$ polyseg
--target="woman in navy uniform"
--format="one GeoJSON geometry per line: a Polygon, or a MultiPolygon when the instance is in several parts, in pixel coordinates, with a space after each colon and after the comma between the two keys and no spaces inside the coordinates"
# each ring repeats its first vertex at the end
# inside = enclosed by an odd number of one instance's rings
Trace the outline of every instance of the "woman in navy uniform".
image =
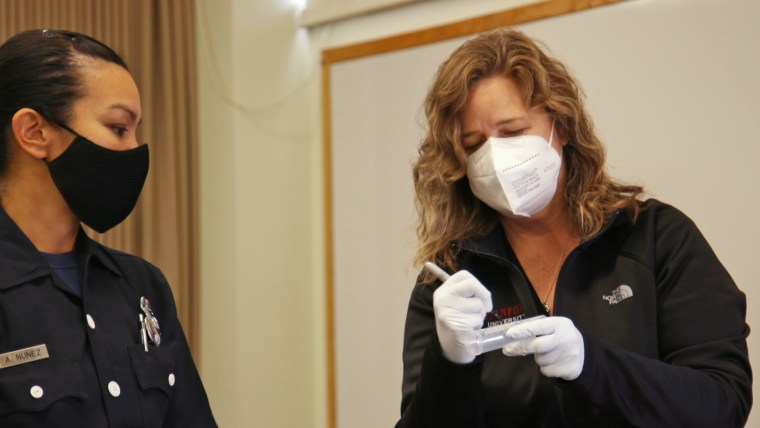
{"type": "Polygon", "coordinates": [[[123,60],[107,46],[87,36],[69,31],[38,30],[19,33],[0,46],[0,427],[212,427],[216,425],[179,321],[171,291],[160,270],[142,259],[100,245],[84,234],[80,222],[102,233],[120,223],[133,209],[148,171],[148,146],[137,143],[136,130],[142,118],[139,92],[123,60]]]}

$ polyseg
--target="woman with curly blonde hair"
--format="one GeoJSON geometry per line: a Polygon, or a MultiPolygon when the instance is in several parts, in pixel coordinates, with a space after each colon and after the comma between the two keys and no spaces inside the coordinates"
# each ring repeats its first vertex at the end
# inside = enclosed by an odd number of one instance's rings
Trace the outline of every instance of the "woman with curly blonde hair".
{"type": "Polygon", "coordinates": [[[564,65],[544,52],[532,39],[517,31],[499,28],[465,42],[439,68],[424,104],[429,128],[413,170],[418,218],[417,264],[430,261],[455,274],[423,272],[411,296],[405,329],[402,416],[396,427],[605,426],[742,426],[751,407],[751,375],[746,346],[745,299],[691,220],[675,208],[655,200],[641,201],[642,187],[614,182],[605,171],[605,152],[583,105],[581,90],[564,65]],[[496,347],[503,352],[479,352],[466,343],[474,330],[515,323],[496,347]],[[720,320],[705,315],[720,312],[720,320]]]}

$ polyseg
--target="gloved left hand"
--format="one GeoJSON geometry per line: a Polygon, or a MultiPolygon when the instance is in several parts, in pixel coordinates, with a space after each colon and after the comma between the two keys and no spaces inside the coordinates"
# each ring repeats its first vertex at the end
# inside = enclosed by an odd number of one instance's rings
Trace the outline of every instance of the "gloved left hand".
{"type": "Polygon", "coordinates": [[[584,361],[584,346],[583,337],[570,319],[556,316],[527,321],[510,328],[506,333],[507,338],[513,340],[501,349],[505,356],[521,356],[533,354],[535,362],[539,365],[541,373],[548,377],[557,377],[568,381],[575,380],[582,372],[584,361]]]}

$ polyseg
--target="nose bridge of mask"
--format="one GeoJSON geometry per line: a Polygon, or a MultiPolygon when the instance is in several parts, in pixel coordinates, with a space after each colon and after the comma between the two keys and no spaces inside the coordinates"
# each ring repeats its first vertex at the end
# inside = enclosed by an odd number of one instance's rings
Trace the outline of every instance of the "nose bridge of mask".
{"type": "Polygon", "coordinates": [[[515,137],[491,137],[480,147],[468,156],[468,168],[467,175],[471,178],[494,175],[500,171],[504,171],[508,166],[512,167],[517,163],[521,163],[526,161],[525,156],[520,156],[526,153],[525,149],[528,145],[541,143],[547,145],[547,141],[540,136],[536,135],[522,135],[515,137]]]}
{"type": "MultiPolygon", "coordinates": [[[[523,161],[526,159],[515,159],[515,155],[519,157],[520,151],[524,149],[531,144],[544,143],[553,150],[552,143],[555,126],[555,122],[553,119],[549,139],[548,141],[541,136],[533,134],[510,137],[491,137],[479,148],[468,156],[467,165],[467,175],[471,177],[479,177],[491,175],[502,169],[500,164],[503,164],[508,158],[512,163],[514,160],[523,161]]],[[[563,152],[561,147],[559,155],[561,161],[563,152]]]]}
{"type": "Polygon", "coordinates": [[[494,162],[499,162],[494,165],[497,170],[502,170],[505,165],[509,165],[509,169],[514,168],[525,162],[529,162],[535,155],[535,149],[532,147],[541,147],[548,144],[546,140],[542,137],[537,135],[524,135],[519,137],[501,138],[492,137],[489,141],[492,145],[491,151],[494,162]]]}

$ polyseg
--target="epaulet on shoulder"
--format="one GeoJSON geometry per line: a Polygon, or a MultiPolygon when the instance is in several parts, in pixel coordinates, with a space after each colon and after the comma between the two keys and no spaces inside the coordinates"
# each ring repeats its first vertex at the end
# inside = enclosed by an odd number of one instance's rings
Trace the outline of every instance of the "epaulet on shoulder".
{"type": "Polygon", "coordinates": [[[145,266],[152,270],[160,272],[160,269],[156,266],[143,258],[133,254],[125,252],[124,251],[108,247],[99,243],[95,243],[99,245],[106,255],[112,259],[122,270],[129,264],[139,266],[145,266]]]}

